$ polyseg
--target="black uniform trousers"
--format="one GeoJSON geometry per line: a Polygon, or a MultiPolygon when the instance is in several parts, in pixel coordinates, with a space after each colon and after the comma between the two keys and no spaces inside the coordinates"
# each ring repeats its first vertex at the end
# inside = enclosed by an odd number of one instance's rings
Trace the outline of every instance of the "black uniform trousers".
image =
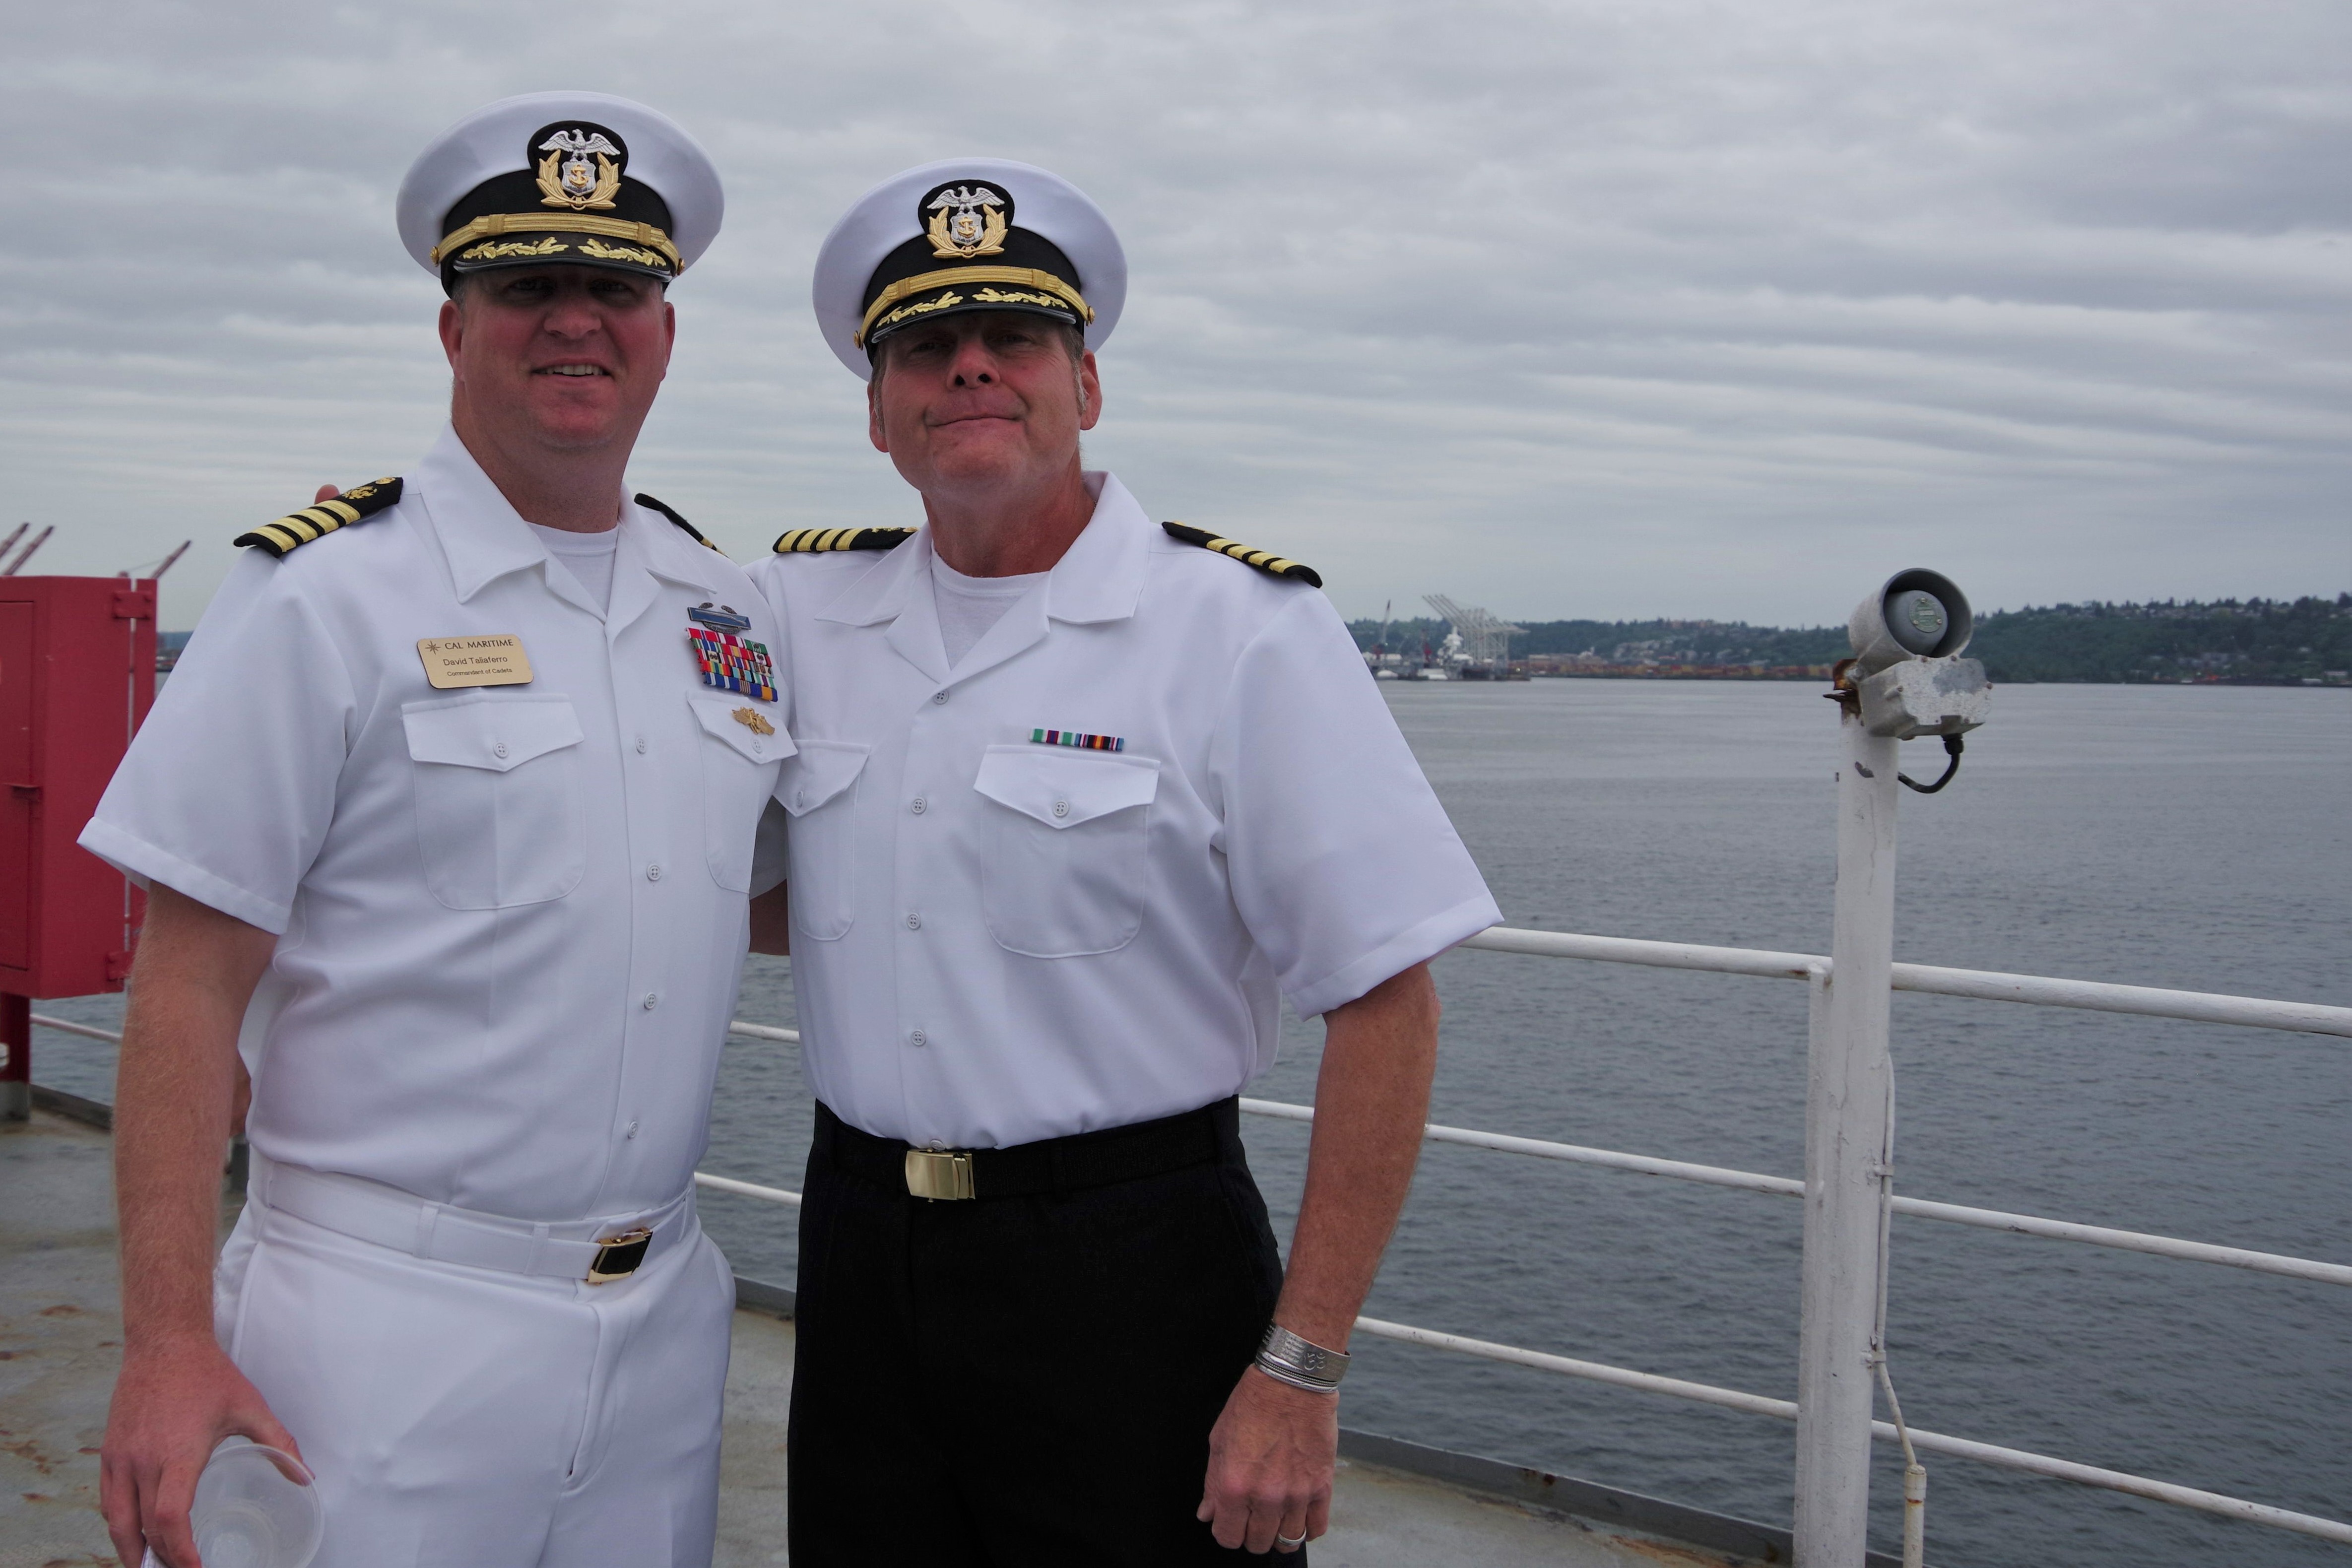
{"type": "Polygon", "coordinates": [[[1210,1432],[1271,1318],[1282,1279],[1275,1237],[1239,1138],[1237,1103],[1230,1099],[1185,1115],[982,1154],[971,1201],[911,1198],[902,1173],[906,1144],[856,1131],[819,1103],[800,1225],[796,1363],[789,1426],[790,1552],[796,1568],[905,1563],[934,1568],[1137,1568],[1243,1562],[1305,1568],[1307,1552],[1262,1557],[1220,1548],[1195,1513],[1202,1493],[1210,1432]]]}

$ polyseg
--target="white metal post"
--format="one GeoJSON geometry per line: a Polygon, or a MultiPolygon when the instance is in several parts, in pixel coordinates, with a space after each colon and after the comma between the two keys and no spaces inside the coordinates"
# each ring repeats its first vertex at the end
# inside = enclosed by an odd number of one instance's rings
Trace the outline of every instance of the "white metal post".
{"type": "Polygon", "coordinates": [[[1794,1540],[1797,1568],[1862,1568],[1865,1553],[1874,1394],[1870,1355],[1879,1269],[1879,1173],[1885,1139],[1897,788],[1897,742],[1868,735],[1856,714],[1846,712],[1841,721],[1842,763],[1837,782],[1838,856],[1832,973],[1817,997],[1810,1042],[1794,1540]]]}

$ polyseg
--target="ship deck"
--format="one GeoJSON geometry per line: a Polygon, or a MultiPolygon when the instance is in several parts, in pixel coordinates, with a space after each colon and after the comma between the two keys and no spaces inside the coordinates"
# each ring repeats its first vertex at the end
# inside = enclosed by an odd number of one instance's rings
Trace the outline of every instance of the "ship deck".
{"type": "MultiPolygon", "coordinates": [[[[108,1132],[47,1110],[25,1123],[0,1123],[0,1568],[115,1563],[99,1510],[99,1446],[120,1352],[121,1332],[108,1132]]],[[[1652,1568],[1787,1561],[1786,1534],[1567,1479],[1351,1432],[1347,1436],[1328,1536],[1311,1553],[1319,1568],[1384,1568],[1475,1563],[1489,1568],[1652,1568]]],[[[733,1324],[717,1563],[730,1568],[785,1563],[783,1452],[795,1340],[782,1291],[747,1285],[733,1324]]]]}

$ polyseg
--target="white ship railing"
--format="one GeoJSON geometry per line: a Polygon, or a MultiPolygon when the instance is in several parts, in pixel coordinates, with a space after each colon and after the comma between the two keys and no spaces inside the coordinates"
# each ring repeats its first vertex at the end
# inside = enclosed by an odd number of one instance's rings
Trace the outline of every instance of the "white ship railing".
{"type": "MultiPolygon", "coordinates": [[[[1895,990],[2352,1037],[2352,1007],[1896,963],[1890,982],[1895,990]]],[[[2155,1479],[1913,1427],[1907,1433],[1912,1448],[2099,1488],[2352,1545],[2352,1524],[2155,1479]]],[[[1894,1214],[2221,1266],[2328,1284],[2352,1286],[2352,1265],[1897,1195],[1887,1204],[1894,1214]]],[[[1498,952],[1807,981],[1818,990],[1834,973],[1828,956],[1495,927],[1462,945],[1498,952]]],[[[1373,1336],[1785,1420],[1798,1419],[1799,1403],[1367,1317],[1358,1318],[1358,1331],[1373,1336]]],[[[1427,1141],[1802,1199],[1806,1184],[1797,1179],[1430,1123],[1427,1141]]],[[[698,1173],[706,1188],[797,1206],[800,1194],[698,1173]]],[[[1312,1107],[1244,1098],[1244,1111],[1272,1119],[1311,1122],[1312,1107]]],[[[797,1044],[796,1030],[738,1022],[730,1032],[751,1038],[797,1044]]],[[[1872,1436],[1891,1443],[1900,1436],[1894,1422],[1873,1421],[1872,1436]]]]}
{"type": "MultiPolygon", "coordinates": [[[[1895,963],[1891,984],[1897,990],[2352,1037],[2352,1007],[1921,965],[1895,963]]],[[[2218,1265],[2323,1283],[2352,1286],[2352,1265],[2017,1214],[1895,1196],[1892,1212],[1938,1221],[2218,1265]]],[[[1914,1448],[2071,1481],[2352,1545],[2352,1524],[2153,1479],[1912,1427],[1907,1433],[1914,1448]]],[[[1469,939],[1464,946],[1498,952],[1825,983],[1833,971],[1826,956],[1495,927],[1469,939]]],[[[1361,1316],[1355,1327],[1366,1334],[1748,1413],[1796,1420],[1796,1402],[1361,1316]]],[[[1429,1141],[1780,1196],[1804,1197],[1805,1183],[1790,1178],[1432,1123],[1424,1131],[1429,1141]]],[[[698,1172],[695,1183],[705,1189],[797,1208],[799,1192],[698,1172]]],[[[1311,1122],[1312,1107],[1244,1098],[1242,1110],[1270,1119],[1311,1122]]],[[[740,1037],[797,1045],[799,1031],[738,1020],[728,1032],[740,1037]]],[[[66,1034],[119,1043],[113,1031],[36,1015],[34,1024],[66,1034]]],[[[1898,1439],[1894,1423],[1874,1420],[1872,1434],[1882,1442],[1898,1439]]]]}

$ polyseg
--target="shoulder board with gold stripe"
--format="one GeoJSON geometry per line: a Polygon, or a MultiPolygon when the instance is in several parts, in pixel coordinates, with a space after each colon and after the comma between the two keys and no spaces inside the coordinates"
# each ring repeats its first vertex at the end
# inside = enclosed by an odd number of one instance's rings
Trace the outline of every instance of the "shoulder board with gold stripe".
{"type": "Polygon", "coordinates": [[[717,544],[702,534],[676,510],[649,494],[639,492],[633,499],[636,504],[658,512],[696,542],[718,553],[726,553],[717,544]]]}
{"type": "Polygon", "coordinates": [[[389,476],[363,484],[238,536],[233,542],[236,547],[254,546],[278,559],[301,545],[352,524],[358,523],[398,502],[403,489],[403,479],[389,476]]]}
{"type": "Polygon", "coordinates": [[[1319,589],[1323,584],[1318,573],[1304,564],[1212,534],[1208,531],[1174,521],[1163,521],[1162,528],[1171,538],[1234,558],[1277,578],[1299,581],[1319,589]]]}
{"type": "Polygon", "coordinates": [[[772,549],[778,553],[817,552],[845,551],[888,551],[910,539],[917,530],[904,527],[868,527],[865,528],[803,529],[789,531],[777,539],[772,549]]]}

